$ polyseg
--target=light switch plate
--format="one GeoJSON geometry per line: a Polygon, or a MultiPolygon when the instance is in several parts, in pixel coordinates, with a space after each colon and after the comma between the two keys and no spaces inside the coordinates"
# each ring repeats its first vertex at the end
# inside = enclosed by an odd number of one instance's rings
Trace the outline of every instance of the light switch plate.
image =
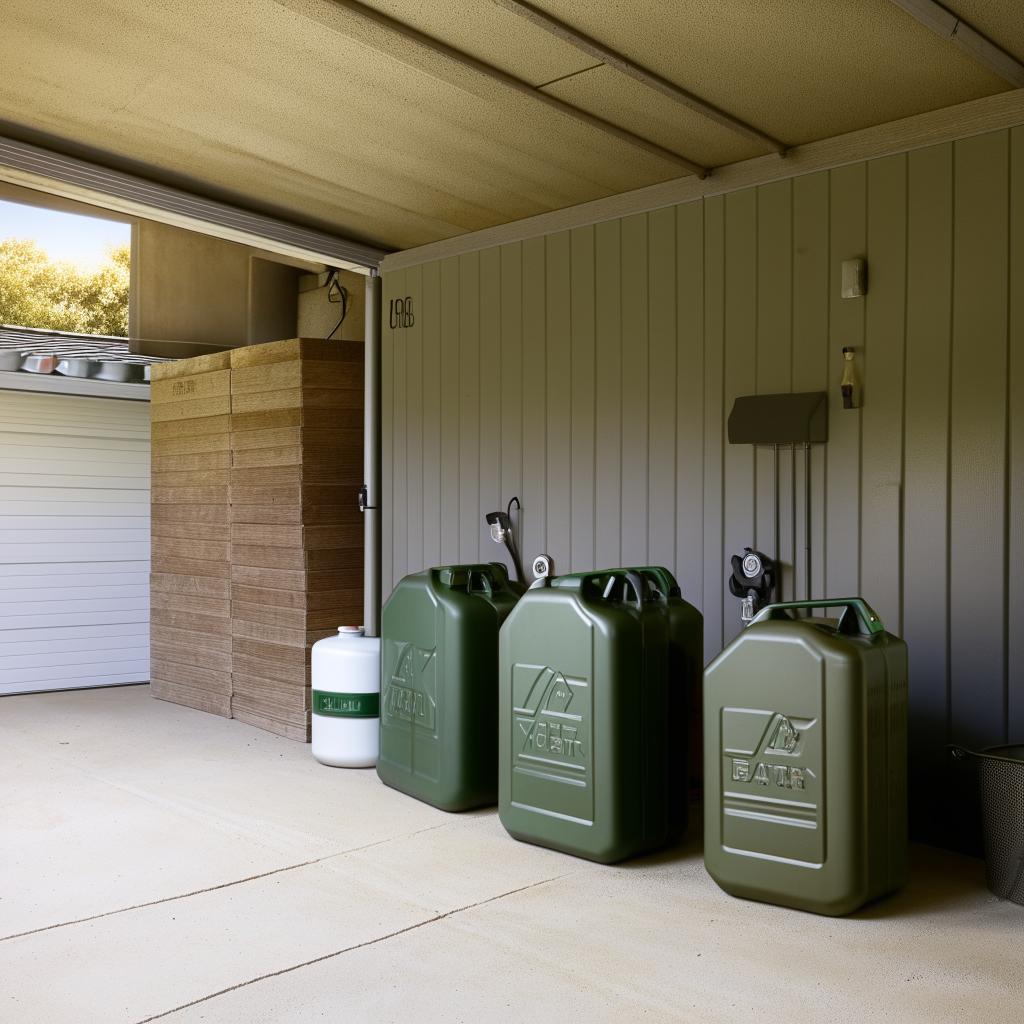
{"type": "Polygon", "coordinates": [[[841,277],[841,297],[846,298],[860,297],[866,294],[866,260],[857,258],[843,261],[841,277]]]}

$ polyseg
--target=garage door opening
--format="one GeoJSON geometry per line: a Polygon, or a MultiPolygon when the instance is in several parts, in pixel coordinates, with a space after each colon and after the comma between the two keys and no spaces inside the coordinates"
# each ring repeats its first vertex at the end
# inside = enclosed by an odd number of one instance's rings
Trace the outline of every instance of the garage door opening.
{"type": "Polygon", "coordinates": [[[149,682],[150,607],[167,601],[167,595],[150,595],[151,557],[149,363],[301,335],[339,339],[362,338],[362,278],[314,260],[275,252],[0,181],[0,694],[149,682]]]}
{"type": "Polygon", "coordinates": [[[0,443],[0,694],[144,682],[149,677],[149,422],[144,360],[129,353],[133,226],[131,219],[8,185],[0,187],[0,443]]]}

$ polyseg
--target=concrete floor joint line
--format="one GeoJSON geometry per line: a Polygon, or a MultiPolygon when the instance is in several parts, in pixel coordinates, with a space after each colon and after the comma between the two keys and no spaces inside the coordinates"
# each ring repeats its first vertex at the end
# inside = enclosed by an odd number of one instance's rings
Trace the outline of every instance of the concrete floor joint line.
{"type": "Polygon", "coordinates": [[[0,937],[0,943],[60,928],[73,926],[213,892],[259,880],[353,854],[427,832],[448,827],[453,823],[445,822],[440,824],[365,844],[341,851],[331,853],[299,863],[288,865],[181,894],[169,896],[63,922],[59,922],[0,937]]]}
{"type": "Polygon", "coordinates": [[[607,868],[508,838],[494,809],[451,816],[386,788],[372,775],[317,767],[305,745],[266,740],[252,728],[151,699],[143,686],[120,690],[6,698],[2,702],[0,825],[0,935],[19,933],[19,941],[0,942],[3,1021],[183,1024],[297,1024],[318,1021],[406,1021],[471,1021],[531,1020],[531,1024],[564,1024],[567,1007],[580,1019],[607,1024],[644,1019],[724,1024],[740,1016],[772,1021],[788,1005],[801,1020],[913,1024],[943,1020],[1022,1024],[1022,909],[987,892],[982,861],[912,844],[910,881],[901,892],[842,921],[731,899],[707,876],[695,827],[685,842],[620,867],[607,868]],[[141,799],[109,782],[127,782],[154,799],[141,799]],[[186,818],[172,812],[179,804],[196,810],[186,818]]]}
{"type": "Polygon", "coordinates": [[[134,1024],[149,1024],[208,1001],[269,979],[279,977],[366,947],[377,945],[391,939],[471,910],[567,877],[574,873],[570,871],[535,882],[441,913],[375,938],[343,948],[279,970],[263,974],[190,1001],[139,1021],[134,1024]]]}

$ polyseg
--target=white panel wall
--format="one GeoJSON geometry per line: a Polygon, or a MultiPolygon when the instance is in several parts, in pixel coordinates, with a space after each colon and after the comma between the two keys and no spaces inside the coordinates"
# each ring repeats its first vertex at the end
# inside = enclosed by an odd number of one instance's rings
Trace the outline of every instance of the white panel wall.
{"type": "Polygon", "coordinates": [[[145,681],[149,679],[149,408],[146,402],[0,390],[0,694],[145,681]]]}

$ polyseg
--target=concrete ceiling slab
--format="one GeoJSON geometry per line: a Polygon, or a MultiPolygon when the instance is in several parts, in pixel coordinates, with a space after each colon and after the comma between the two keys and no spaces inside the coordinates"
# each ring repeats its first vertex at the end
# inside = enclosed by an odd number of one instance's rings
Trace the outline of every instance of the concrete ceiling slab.
{"type": "Polygon", "coordinates": [[[446,0],[365,0],[366,5],[405,24],[537,86],[593,66],[594,60],[574,47],[523,21],[487,0],[470,4],[446,0]]]}
{"type": "Polygon", "coordinates": [[[727,111],[793,145],[840,134],[1001,91],[1009,86],[900,11],[888,0],[846,0],[842,3],[824,3],[819,0],[654,0],[535,0],[535,6],[583,31],[727,111]]]}
{"type": "Polygon", "coordinates": [[[546,87],[545,91],[615,123],[630,125],[632,130],[670,149],[684,153],[706,166],[713,167],[767,153],[770,149],[709,120],[705,117],[607,66],[603,65],[563,79],[546,87]]]}
{"type": "MultiPolygon", "coordinates": [[[[390,247],[404,248],[679,177],[679,166],[578,121],[330,0],[226,0],[201,6],[182,0],[130,5],[112,0],[86,0],[74,5],[45,5],[33,0],[6,0],[0,51],[0,120],[8,132],[39,140],[36,133],[132,163],[156,179],[193,182],[196,192],[240,197],[248,207],[390,247]]],[[[629,0],[538,0],[537,5],[728,111],[793,145],[1005,90],[1007,86],[885,0],[824,4],[814,0],[629,0]]],[[[604,66],[595,68],[593,58],[492,3],[461,4],[453,0],[369,0],[368,6],[534,86],[549,83],[546,92],[699,162],[715,164],[754,155],[750,142],[604,66]]],[[[987,5],[1000,16],[995,29],[1009,31],[1012,0],[987,5]]]]}
{"type": "Polygon", "coordinates": [[[29,122],[28,126],[198,178],[338,229],[401,247],[575,202],[579,195],[600,196],[632,187],[636,180],[674,178],[679,168],[643,153],[444,62],[392,58],[376,47],[394,45],[385,38],[350,38],[343,23],[331,26],[332,4],[308,5],[323,21],[265,0],[255,3],[225,2],[203,8],[203,32],[196,32],[190,6],[181,2],[138,9],[114,30],[123,10],[121,4],[92,0],[93,17],[74,25],[61,12],[14,0],[22,16],[10,18],[4,46],[8,72],[0,82],[0,116],[29,122]],[[260,10],[258,27],[250,23],[254,7],[260,10]]]}

